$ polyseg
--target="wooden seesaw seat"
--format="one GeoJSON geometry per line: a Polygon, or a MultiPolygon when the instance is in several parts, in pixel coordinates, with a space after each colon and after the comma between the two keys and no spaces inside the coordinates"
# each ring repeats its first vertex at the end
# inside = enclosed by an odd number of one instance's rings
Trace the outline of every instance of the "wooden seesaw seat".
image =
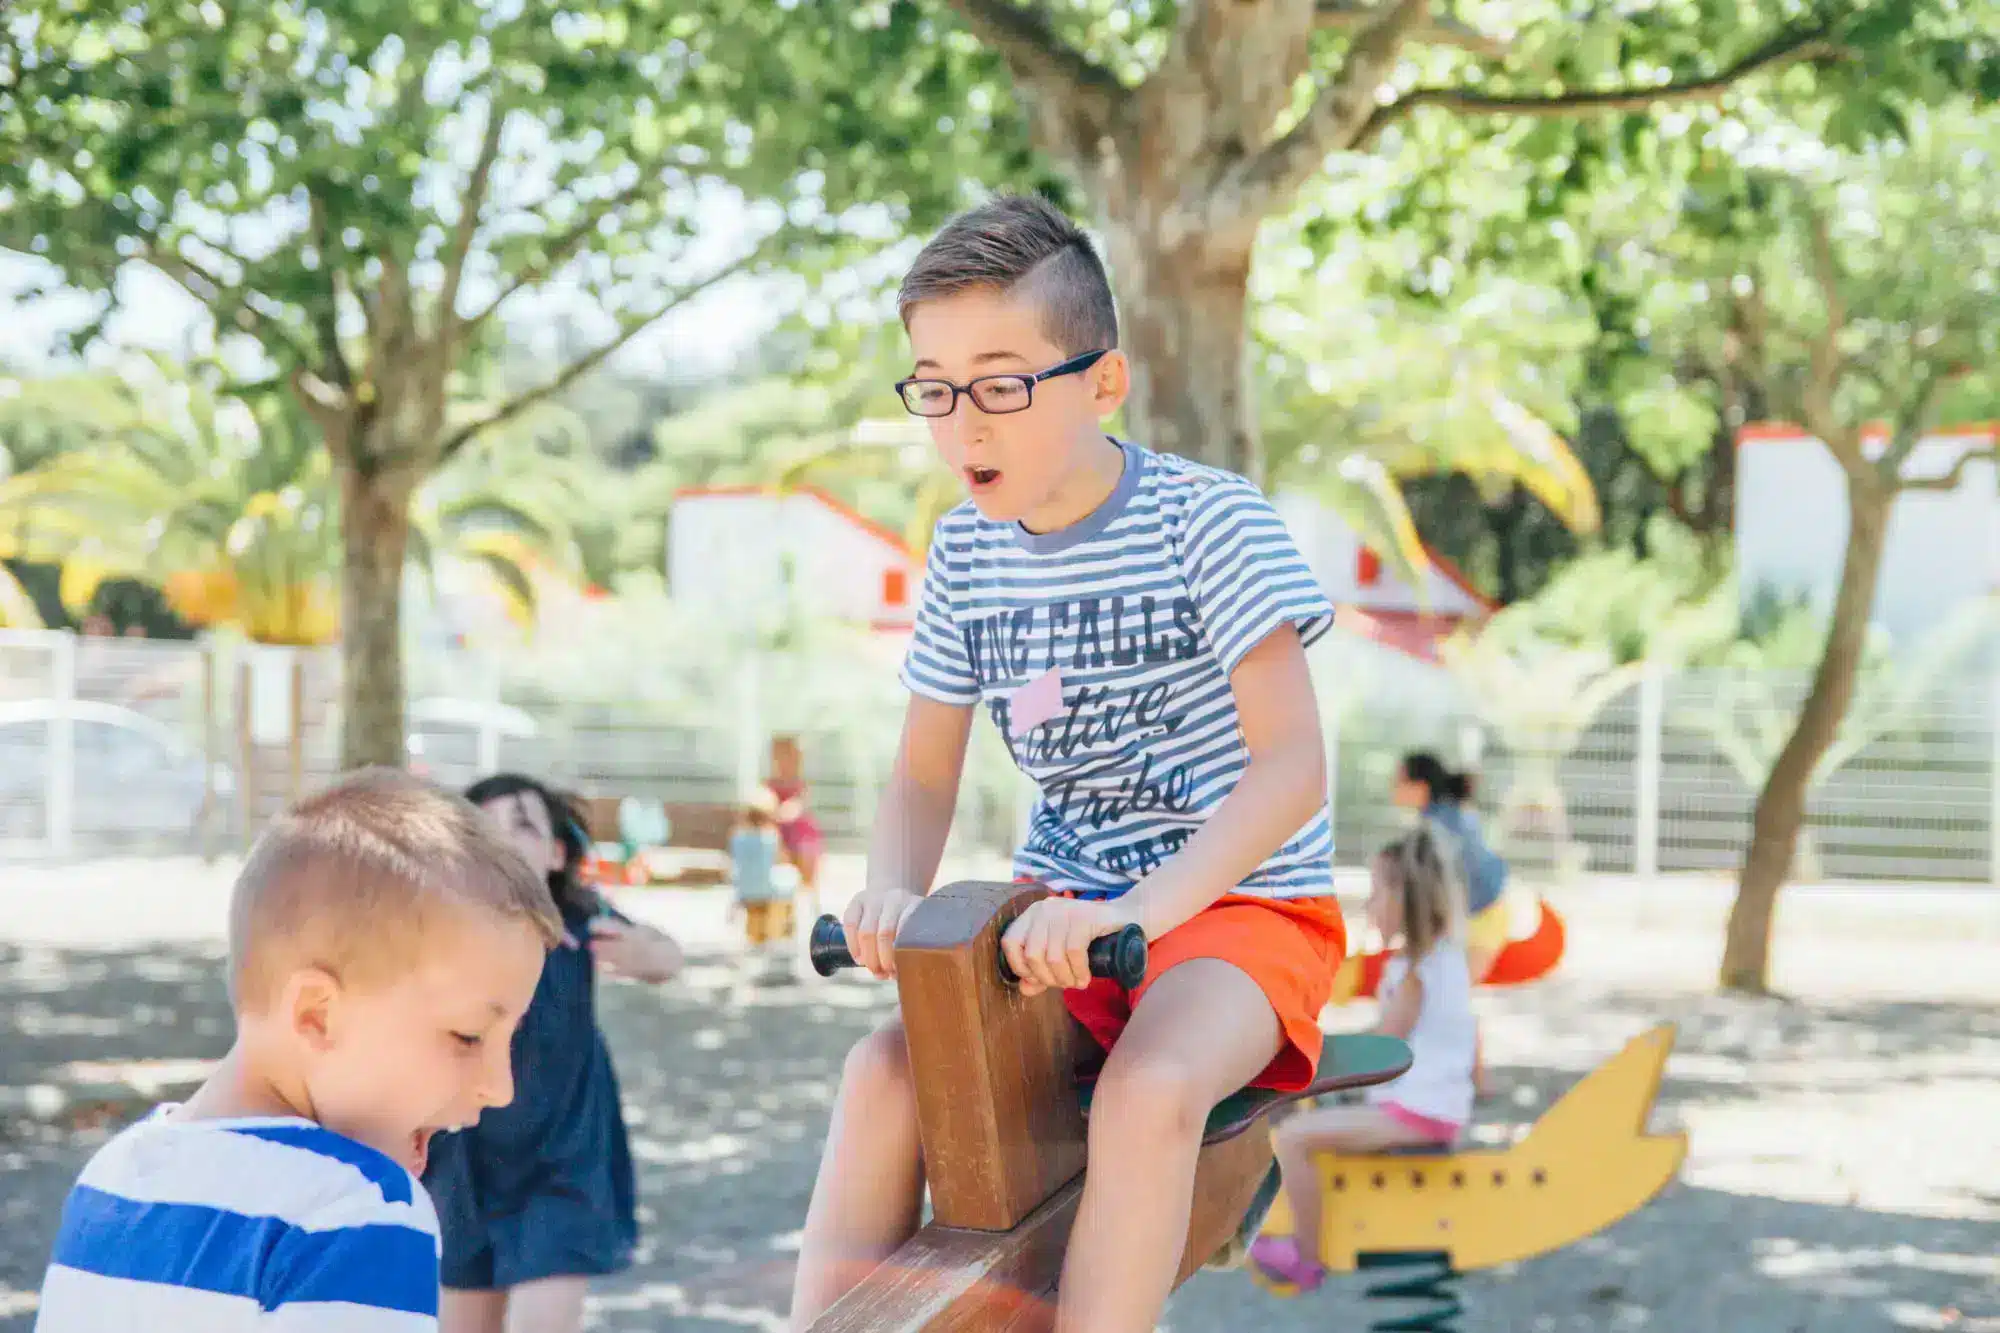
{"type": "MultiPolygon", "coordinates": [[[[1053,1323],[1054,1293],[1084,1177],[1088,1089],[1080,1080],[1102,1053],[1069,1015],[1056,991],[1025,998],[1005,975],[999,937],[1016,916],[1049,891],[1030,884],[969,882],[950,885],[928,896],[904,924],[897,938],[897,985],[918,1104],[919,1130],[934,1220],[811,1325],[815,1333],[896,1333],[902,1330],[1041,1330],[1053,1323]]],[[[1294,1095],[1246,1089],[1222,1101],[1209,1116],[1195,1178],[1193,1207],[1176,1286],[1255,1224],[1268,1204],[1273,1161],[1267,1113],[1285,1102],[1390,1081],[1408,1069],[1411,1055],[1403,1041],[1372,1036],[1327,1038],[1316,1082],[1294,1095]]],[[[1092,948],[1093,971],[1134,985],[1144,969],[1144,939],[1113,936],[1092,948]]],[[[823,975],[849,964],[837,921],[827,917],[814,929],[813,960],[823,975]]]]}

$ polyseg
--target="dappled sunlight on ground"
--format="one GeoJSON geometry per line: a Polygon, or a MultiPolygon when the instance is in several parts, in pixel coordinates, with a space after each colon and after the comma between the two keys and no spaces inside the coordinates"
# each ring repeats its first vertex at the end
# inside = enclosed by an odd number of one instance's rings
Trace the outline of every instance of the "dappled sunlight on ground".
{"type": "MultiPolygon", "coordinates": [[[[1502,1094],[1480,1110],[1479,1138],[1504,1142],[1631,1035],[1664,1018],[1680,1025],[1655,1127],[1684,1126],[1693,1138],[1683,1178],[1637,1215],[1565,1252],[1465,1280],[1466,1329],[1527,1333],[1810,1333],[1910,1329],[2000,1333],[2000,968],[2000,942],[1984,915],[1925,924],[1899,912],[1885,931],[1848,911],[1788,914],[1779,971],[1793,998],[1749,1001],[1704,993],[1714,963],[1713,906],[1606,898],[1565,900],[1573,949],[1558,975],[1539,986],[1481,996],[1487,1048],[1502,1094]]],[[[627,908],[676,929],[692,952],[685,979],[664,989],[609,983],[602,1006],[627,1104],[641,1189],[642,1241],[636,1269],[595,1288],[591,1327],[623,1333],[778,1329],[840,1062],[849,1046],[887,1012],[893,989],[856,976],[775,983],[736,951],[720,893],[630,894],[627,908]]],[[[88,1153],[158,1096],[177,1095],[229,1039],[219,938],[228,869],[156,865],[148,875],[85,873],[63,887],[60,914],[48,899],[0,898],[0,1332],[26,1333],[60,1201],[88,1153]]],[[[1175,1297],[1166,1325],[1174,1333],[1359,1329],[1373,1316],[1351,1280],[1336,1278],[1314,1299],[1279,1301],[1235,1273],[1204,1273],[1175,1297]]],[[[1328,1015],[1333,1026],[1365,1024],[1371,1011],[1360,1005],[1328,1015]]],[[[1962,900],[1999,918],[1991,898],[1962,900]]]]}

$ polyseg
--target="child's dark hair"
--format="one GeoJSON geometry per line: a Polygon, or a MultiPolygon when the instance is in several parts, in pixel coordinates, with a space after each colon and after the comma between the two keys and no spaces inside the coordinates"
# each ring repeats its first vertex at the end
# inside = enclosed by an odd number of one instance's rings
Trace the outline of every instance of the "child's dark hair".
{"type": "Polygon", "coordinates": [[[1057,207],[1036,195],[1000,195],[951,219],[924,247],[903,280],[898,295],[899,315],[907,327],[913,309],[922,303],[981,288],[1025,296],[1035,304],[1042,333],[1068,356],[1118,346],[1116,306],[1107,275],[1087,235],[1057,207]]]}
{"type": "Polygon", "coordinates": [[[1421,784],[1429,790],[1431,803],[1445,802],[1461,804],[1471,799],[1475,789],[1475,778],[1468,772],[1449,770],[1433,752],[1409,752],[1402,758],[1402,773],[1410,781],[1421,784]]]}
{"type": "Polygon", "coordinates": [[[494,800],[529,792],[540,799],[548,816],[553,834],[563,851],[563,867],[549,875],[550,891],[559,903],[577,903],[587,896],[581,877],[581,867],[591,845],[583,813],[575,800],[524,774],[503,771],[481,779],[467,788],[464,795],[475,806],[494,800]]]}
{"type": "Polygon", "coordinates": [[[1405,955],[1414,966],[1440,941],[1453,935],[1464,912],[1464,896],[1460,878],[1460,853],[1448,834],[1426,822],[1383,847],[1377,854],[1377,866],[1401,898],[1405,955]]]}

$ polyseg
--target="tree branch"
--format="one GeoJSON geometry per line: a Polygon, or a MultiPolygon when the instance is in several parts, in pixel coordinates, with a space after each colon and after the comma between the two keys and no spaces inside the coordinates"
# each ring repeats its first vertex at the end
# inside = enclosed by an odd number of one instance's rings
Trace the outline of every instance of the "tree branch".
{"type": "MultiPolygon", "coordinates": [[[[1072,122],[1080,112],[1084,123],[1100,131],[1110,125],[1114,108],[1129,94],[1113,74],[1087,58],[1058,35],[1039,0],[1024,5],[1010,0],[951,0],[952,7],[981,42],[1000,54],[1022,84],[1039,95],[1045,131],[1072,122]]],[[[1069,148],[1087,147],[1071,142],[1069,148]]]]}
{"type": "MultiPolygon", "coordinates": [[[[1486,59],[1503,60],[1513,48],[1509,40],[1483,33],[1455,18],[1433,16],[1419,23],[1409,34],[1409,40],[1425,44],[1454,48],[1486,59]]],[[[1380,6],[1355,0],[1318,0],[1315,15],[1317,24],[1322,28],[1337,29],[1363,28],[1380,16],[1380,6]]]]}
{"type": "Polygon", "coordinates": [[[1829,405],[1839,383],[1843,362],[1838,343],[1847,323],[1838,265],[1825,215],[1808,199],[1801,197],[1801,207],[1806,217],[1812,271],[1824,313],[1825,324],[1821,336],[1810,341],[1809,356],[1810,393],[1829,405]]]}
{"type": "Polygon", "coordinates": [[[1261,220],[1282,208],[1321,168],[1329,153],[1354,146],[1372,120],[1377,90],[1386,80],[1401,44],[1428,21],[1430,0],[1394,0],[1371,10],[1349,45],[1345,60],[1334,81],[1320,91],[1313,105],[1292,129],[1224,174],[1215,194],[1228,221],[1261,220]]]}
{"type": "Polygon", "coordinates": [[[496,91],[489,100],[487,121],[479,151],[459,203],[460,214],[444,259],[444,274],[440,294],[439,328],[442,335],[449,337],[456,331],[457,302],[464,271],[480,221],[490,182],[491,174],[498,157],[507,111],[496,91]]]}
{"type": "Polygon", "coordinates": [[[217,275],[175,251],[162,249],[156,236],[146,248],[145,258],[148,263],[182,287],[222,323],[219,307],[233,303],[238,330],[289,353],[297,366],[311,366],[314,360],[297,336],[274,317],[251,304],[249,298],[254,294],[229,284],[217,275]]]}
{"type": "Polygon", "coordinates": [[[1713,101],[1747,78],[1798,63],[1836,58],[1845,52],[1827,37],[1823,26],[1781,33],[1716,75],[1647,87],[1575,92],[1544,96],[1491,95],[1471,88],[1418,88],[1377,110],[1354,141],[1356,147],[1374,140],[1384,129],[1422,106],[1436,106],[1465,113],[1551,117],[1577,116],[1610,111],[1642,111],[1655,105],[1713,101]]]}
{"type": "Polygon", "coordinates": [[[2000,461],[2000,448],[1990,446],[1983,448],[1969,448],[1962,452],[1947,472],[1937,478],[1897,479],[1896,484],[1901,491],[1940,492],[1955,490],[1960,484],[1969,465],[1978,461],[2000,461]]]}
{"type": "Polygon", "coordinates": [[[309,231],[320,262],[320,272],[324,277],[322,307],[315,312],[316,330],[330,382],[345,392],[353,387],[352,371],[340,345],[338,329],[338,296],[337,269],[332,252],[333,238],[324,197],[314,185],[308,185],[309,231]]]}
{"type": "MultiPolygon", "coordinates": [[[[645,169],[632,185],[587,210],[566,230],[558,234],[542,263],[524,265],[509,284],[483,309],[473,316],[458,320],[456,333],[461,337],[476,332],[510,299],[521,290],[542,283],[573,256],[607,216],[636,201],[649,191],[661,185],[657,169],[645,169]]],[[[445,317],[455,317],[454,312],[446,308],[445,317]]]]}
{"type": "Polygon", "coordinates": [[[788,229],[780,228],[743,257],[675,293],[665,304],[647,314],[622,321],[616,335],[576,360],[544,384],[520,393],[486,416],[462,427],[448,436],[437,458],[441,466],[478,435],[511,419],[559,393],[610,357],[637,335],[696,296],[745,271],[776,249],[788,235],[788,229]]]}
{"type": "Polygon", "coordinates": [[[1947,378],[1933,361],[1923,357],[1916,366],[1914,389],[1891,423],[1891,436],[1880,463],[1887,481],[1894,486],[1902,483],[1901,468],[1923,438],[1924,431],[1947,378]]]}

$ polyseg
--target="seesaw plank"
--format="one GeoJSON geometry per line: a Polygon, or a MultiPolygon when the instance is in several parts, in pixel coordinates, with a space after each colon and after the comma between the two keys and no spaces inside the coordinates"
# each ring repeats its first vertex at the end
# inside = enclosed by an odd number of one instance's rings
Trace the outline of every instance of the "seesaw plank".
{"type": "Polygon", "coordinates": [[[1049,1291],[1052,1277],[1059,1273],[1083,1183],[1078,1175],[1008,1233],[999,1234],[936,1225],[927,1226],[811,1324],[811,1333],[1020,1333],[1037,1333],[1053,1325],[1054,1307],[1049,1291]]]}

